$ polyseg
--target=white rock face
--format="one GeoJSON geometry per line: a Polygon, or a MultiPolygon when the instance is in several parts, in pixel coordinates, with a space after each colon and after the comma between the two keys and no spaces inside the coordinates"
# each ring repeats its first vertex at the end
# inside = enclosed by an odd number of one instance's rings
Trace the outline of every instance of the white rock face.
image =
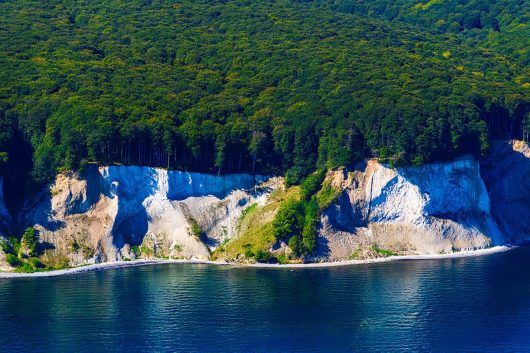
{"type": "Polygon", "coordinates": [[[41,239],[49,249],[45,256],[55,257],[57,261],[64,260],[57,257],[66,257],[71,264],[108,261],[136,257],[131,245],[141,246],[152,256],[204,259],[209,258],[209,251],[225,240],[235,236],[237,223],[243,209],[253,203],[262,203],[268,194],[279,185],[278,179],[247,175],[236,175],[218,176],[172,171],[146,167],[112,166],[90,169],[81,176],[75,174],[59,175],[51,189],[51,194],[44,192],[35,204],[28,204],[21,223],[33,226],[39,231],[41,239]]]}
{"type": "Polygon", "coordinates": [[[490,200],[480,173],[479,163],[471,157],[449,163],[430,164],[421,167],[391,168],[373,161],[368,162],[364,170],[355,172],[348,177],[344,176],[341,183],[344,189],[337,204],[324,213],[322,220],[321,238],[317,247],[319,257],[326,259],[343,259],[349,257],[355,249],[376,243],[379,247],[401,253],[420,254],[432,254],[450,252],[457,250],[482,248],[503,243],[504,238],[490,215],[490,200]]]}
{"type": "MultiPolygon", "coordinates": [[[[525,143],[494,143],[491,154],[482,164],[469,157],[452,162],[394,169],[371,160],[350,174],[342,171],[329,173],[328,178],[341,192],[337,201],[322,213],[315,261],[332,261],[346,259],[361,249],[370,249],[375,243],[379,248],[403,254],[434,254],[482,248],[507,243],[518,244],[530,238],[530,150],[525,143]]],[[[207,259],[211,250],[221,243],[237,236],[238,221],[243,210],[252,203],[265,204],[271,192],[281,186],[282,179],[237,175],[219,176],[171,171],[145,167],[112,166],[88,169],[84,174],[60,174],[52,187],[27,204],[19,217],[19,229],[33,225],[38,231],[47,262],[78,264],[134,258],[139,245],[144,249],[143,257],[165,257],[207,259]]],[[[0,186],[0,225],[14,226],[5,205],[0,186]]],[[[0,267],[3,261],[0,253],[0,267]]]]}

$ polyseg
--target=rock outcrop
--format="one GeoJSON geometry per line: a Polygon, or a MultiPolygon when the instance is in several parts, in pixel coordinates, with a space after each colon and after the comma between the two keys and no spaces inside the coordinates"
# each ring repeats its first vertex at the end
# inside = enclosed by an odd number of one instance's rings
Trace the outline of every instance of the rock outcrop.
{"type": "Polygon", "coordinates": [[[323,213],[315,260],[325,261],[349,258],[353,255],[361,256],[375,246],[399,254],[434,254],[477,249],[504,244],[519,244],[527,242],[530,237],[530,149],[527,144],[520,141],[504,142],[498,141],[493,144],[490,155],[481,162],[470,157],[451,162],[425,165],[420,167],[394,168],[370,161],[350,173],[342,172],[331,173],[328,177],[341,192],[338,201],[323,213]]]}
{"type": "Polygon", "coordinates": [[[76,264],[133,259],[141,253],[142,257],[158,257],[207,259],[211,249],[235,235],[237,222],[243,209],[250,204],[263,202],[268,194],[279,185],[278,180],[248,175],[236,175],[218,176],[164,170],[146,167],[110,166],[90,169],[80,175],[72,173],[59,175],[50,190],[46,190],[32,203],[27,204],[19,223],[36,228],[45,249],[45,260],[49,263],[63,263],[76,264]]]}
{"type": "MultiPolygon", "coordinates": [[[[484,248],[507,243],[517,244],[526,242],[530,237],[530,148],[522,142],[494,144],[490,156],[481,163],[471,157],[445,163],[430,164],[419,167],[393,168],[370,160],[351,172],[337,171],[328,173],[326,182],[338,191],[338,199],[321,213],[316,252],[311,261],[329,261],[376,256],[378,252],[404,254],[436,254],[484,248]]],[[[145,167],[111,166],[107,167],[91,167],[81,174],[71,173],[58,175],[54,184],[25,205],[18,217],[18,229],[31,226],[37,229],[44,262],[53,266],[72,265],[148,257],[209,259],[212,249],[238,236],[238,226],[243,210],[252,204],[264,205],[271,201],[270,194],[282,185],[283,179],[246,175],[219,176],[172,171],[145,167]]],[[[0,186],[0,230],[9,228],[13,223],[5,204],[0,186]]]]}
{"type": "Polygon", "coordinates": [[[490,200],[480,173],[479,163],[470,157],[449,163],[430,164],[419,167],[391,168],[374,161],[370,161],[353,173],[342,173],[332,178],[336,187],[340,187],[342,191],[336,204],[330,207],[323,215],[317,256],[323,259],[345,259],[355,252],[361,253],[375,245],[379,248],[401,254],[438,254],[461,250],[478,249],[503,243],[504,239],[490,213],[490,200]]]}
{"type": "Polygon", "coordinates": [[[516,141],[512,143],[498,142],[493,145],[492,152],[482,164],[483,176],[491,201],[491,213],[505,237],[505,242],[516,244],[524,243],[530,240],[530,149],[528,145],[520,141],[516,141]]]}

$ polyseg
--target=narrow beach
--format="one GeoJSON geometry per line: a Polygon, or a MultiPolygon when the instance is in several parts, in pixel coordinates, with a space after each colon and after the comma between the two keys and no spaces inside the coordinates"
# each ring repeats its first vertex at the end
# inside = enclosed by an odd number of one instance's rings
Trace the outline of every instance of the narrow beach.
{"type": "Polygon", "coordinates": [[[350,260],[331,262],[325,262],[298,264],[268,264],[264,263],[248,264],[236,263],[220,261],[198,260],[173,260],[151,259],[143,259],[131,261],[120,261],[88,265],[65,269],[30,273],[0,272],[0,279],[5,278],[49,277],[76,274],[92,271],[138,266],[162,264],[199,264],[238,267],[266,268],[275,269],[293,269],[316,268],[347,266],[374,263],[409,260],[429,260],[459,258],[465,257],[482,256],[506,251],[516,248],[516,246],[503,245],[480,250],[464,251],[448,254],[410,255],[399,256],[362,260],[350,260]]]}

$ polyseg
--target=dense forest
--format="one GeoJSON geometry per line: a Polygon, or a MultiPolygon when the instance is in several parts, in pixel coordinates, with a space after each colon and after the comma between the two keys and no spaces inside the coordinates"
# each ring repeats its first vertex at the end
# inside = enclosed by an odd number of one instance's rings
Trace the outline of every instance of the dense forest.
{"type": "Polygon", "coordinates": [[[528,24],[530,20],[530,5],[529,1],[467,0],[454,1],[440,0],[428,0],[424,2],[416,0],[370,0],[366,1],[352,0],[331,1],[327,0],[315,0],[313,4],[345,13],[350,13],[365,16],[382,18],[417,25],[422,29],[437,33],[452,33],[457,34],[468,39],[470,44],[476,44],[496,50],[525,65],[530,65],[530,28],[528,24]]]}
{"type": "Polygon", "coordinates": [[[240,172],[286,174],[290,183],[297,183],[313,170],[348,165],[364,157],[376,157],[393,165],[420,164],[471,153],[479,157],[487,152],[491,137],[526,138],[530,129],[530,0],[473,0],[431,0],[425,3],[414,0],[317,0],[313,1],[201,0],[6,0],[0,2],[0,173],[11,183],[30,179],[32,184],[49,181],[57,171],[82,168],[89,163],[146,165],[214,173],[240,172]]]}

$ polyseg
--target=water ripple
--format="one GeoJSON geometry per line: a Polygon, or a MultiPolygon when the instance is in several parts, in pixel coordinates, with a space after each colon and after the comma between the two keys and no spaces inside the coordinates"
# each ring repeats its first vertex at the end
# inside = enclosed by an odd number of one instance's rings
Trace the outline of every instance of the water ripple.
{"type": "Polygon", "coordinates": [[[54,278],[0,279],[0,351],[46,352],[143,351],[172,352],[252,352],[417,351],[530,351],[530,248],[520,248],[509,252],[474,258],[394,262],[335,268],[280,270],[178,264],[123,268],[54,278]]]}

